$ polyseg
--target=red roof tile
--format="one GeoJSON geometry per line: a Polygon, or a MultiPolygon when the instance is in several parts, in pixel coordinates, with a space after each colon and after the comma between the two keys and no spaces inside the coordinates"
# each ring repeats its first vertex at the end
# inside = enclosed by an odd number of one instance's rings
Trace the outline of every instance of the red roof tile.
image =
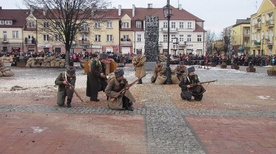
{"type": "Polygon", "coordinates": [[[0,20],[11,20],[13,21],[13,25],[0,25],[0,28],[23,28],[25,26],[26,20],[26,19],[29,15],[30,11],[26,9],[20,10],[22,9],[2,9],[1,7],[0,12],[0,20]]]}

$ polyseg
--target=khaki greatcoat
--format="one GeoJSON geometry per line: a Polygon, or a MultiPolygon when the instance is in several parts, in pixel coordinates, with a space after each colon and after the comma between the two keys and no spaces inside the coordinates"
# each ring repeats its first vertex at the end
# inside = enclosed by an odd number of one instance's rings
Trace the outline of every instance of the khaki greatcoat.
{"type": "Polygon", "coordinates": [[[137,78],[141,78],[145,76],[146,73],[144,64],[146,61],[146,57],[142,55],[138,55],[134,57],[132,61],[133,66],[134,64],[135,70],[135,75],[137,78]]]}
{"type": "MultiPolygon", "coordinates": [[[[111,109],[124,109],[123,106],[123,101],[122,96],[116,97],[119,95],[119,92],[127,86],[128,86],[128,83],[126,79],[120,82],[124,82],[125,87],[121,87],[121,85],[119,81],[114,77],[109,81],[107,86],[105,90],[105,92],[108,98],[108,107],[111,109]],[[118,98],[113,101],[112,102],[113,98],[115,98],[118,98]]],[[[130,101],[134,103],[135,101],[135,99],[129,90],[126,90],[124,96],[126,96],[130,101]]]]}

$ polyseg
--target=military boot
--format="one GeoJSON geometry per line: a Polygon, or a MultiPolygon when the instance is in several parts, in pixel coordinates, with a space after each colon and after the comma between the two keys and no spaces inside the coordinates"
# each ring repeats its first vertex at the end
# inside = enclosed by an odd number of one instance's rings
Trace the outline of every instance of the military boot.
{"type": "Polygon", "coordinates": [[[138,84],[142,84],[142,79],[139,79],[137,83],[138,84]]]}
{"type": "Polygon", "coordinates": [[[70,108],[71,108],[71,100],[73,99],[69,98],[67,100],[67,107],[70,108]]]}

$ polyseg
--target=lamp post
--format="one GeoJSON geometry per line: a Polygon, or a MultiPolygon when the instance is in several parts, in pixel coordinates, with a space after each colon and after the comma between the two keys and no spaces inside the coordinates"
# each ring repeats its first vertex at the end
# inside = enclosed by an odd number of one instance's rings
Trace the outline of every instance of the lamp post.
{"type": "Polygon", "coordinates": [[[166,70],[166,78],[167,76],[166,84],[172,84],[171,75],[170,60],[170,52],[169,54],[170,48],[169,50],[170,42],[170,20],[172,13],[171,15],[170,0],[167,0],[167,4],[163,11],[164,11],[164,15],[166,19],[167,17],[168,25],[168,41],[167,39],[168,43],[167,41],[168,46],[167,49],[168,47],[167,54],[166,70]]]}

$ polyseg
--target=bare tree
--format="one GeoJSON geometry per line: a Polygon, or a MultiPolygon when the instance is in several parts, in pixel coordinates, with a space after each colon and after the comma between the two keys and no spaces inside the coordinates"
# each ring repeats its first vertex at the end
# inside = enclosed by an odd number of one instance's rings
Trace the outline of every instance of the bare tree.
{"type": "Polygon", "coordinates": [[[207,52],[209,55],[212,51],[212,44],[215,38],[215,33],[210,31],[207,31],[206,34],[206,46],[207,52]]]}
{"type": "Polygon", "coordinates": [[[53,36],[59,36],[59,40],[65,45],[66,53],[66,64],[69,65],[69,54],[75,38],[81,28],[82,24],[89,20],[94,20],[101,19],[106,15],[98,13],[101,10],[106,8],[110,4],[102,0],[24,0],[26,6],[32,10],[35,17],[41,20],[41,22],[38,22],[38,27],[42,28],[45,27],[41,24],[48,23],[51,28],[45,29],[36,29],[39,31],[45,31],[49,34],[53,36]]]}
{"type": "Polygon", "coordinates": [[[230,37],[231,33],[230,35],[231,31],[231,29],[230,28],[226,28],[222,33],[223,43],[223,50],[227,53],[229,53],[229,51],[231,47],[230,44],[231,46],[231,39],[230,41],[231,35],[230,37]]]}

